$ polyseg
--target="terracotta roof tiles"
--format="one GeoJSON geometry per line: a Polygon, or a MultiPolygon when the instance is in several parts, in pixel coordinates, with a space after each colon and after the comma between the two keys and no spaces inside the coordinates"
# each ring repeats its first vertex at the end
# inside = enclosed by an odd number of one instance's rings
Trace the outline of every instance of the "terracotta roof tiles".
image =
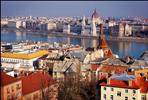
{"type": "Polygon", "coordinates": [[[1,82],[1,86],[3,86],[16,82],[20,80],[16,78],[8,75],[5,73],[1,71],[0,74],[1,82]]]}
{"type": "Polygon", "coordinates": [[[146,80],[142,77],[138,77],[134,80],[129,80],[131,81],[127,80],[129,81],[125,80],[121,80],[113,79],[109,79],[109,83],[108,84],[104,83],[104,82],[99,85],[103,86],[109,86],[123,88],[130,88],[134,89],[132,88],[136,89],[140,89],[140,92],[143,93],[147,93],[148,91],[148,81],[144,81],[146,80]]]}
{"type": "Polygon", "coordinates": [[[38,90],[40,90],[49,86],[53,83],[53,80],[51,76],[46,73],[41,72],[38,72],[34,73],[28,76],[21,77],[22,83],[22,91],[23,95],[25,95],[29,93],[34,92],[38,90]]]}

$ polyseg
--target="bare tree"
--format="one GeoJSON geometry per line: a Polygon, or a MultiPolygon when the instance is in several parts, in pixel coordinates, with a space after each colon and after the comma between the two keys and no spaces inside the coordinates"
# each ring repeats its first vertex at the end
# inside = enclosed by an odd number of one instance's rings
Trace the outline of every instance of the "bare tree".
{"type": "Polygon", "coordinates": [[[95,100],[96,86],[96,82],[94,81],[88,82],[90,81],[81,81],[80,75],[81,75],[80,69],[81,65],[80,62],[77,67],[77,72],[72,72],[74,73],[70,72],[69,73],[67,72],[66,71],[65,76],[64,81],[60,81],[59,83],[58,94],[58,100],[95,100]]]}

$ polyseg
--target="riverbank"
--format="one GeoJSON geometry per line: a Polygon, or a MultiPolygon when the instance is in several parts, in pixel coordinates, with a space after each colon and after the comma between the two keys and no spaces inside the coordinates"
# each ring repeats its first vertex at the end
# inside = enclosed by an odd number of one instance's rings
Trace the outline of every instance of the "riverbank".
{"type": "Polygon", "coordinates": [[[137,42],[148,43],[148,38],[144,38],[134,37],[108,37],[107,40],[110,41],[120,41],[133,42],[137,42]]]}
{"type": "MultiPolygon", "coordinates": [[[[47,36],[56,37],[54,36],[59,37],[66,37],[73,38],[88,39],[99,39],[99,37],[98,36],[94,36],[80,35],[81,34],[77,35],[71,34],[67,34],[60,32],[44,32],[36,31],[24,30],[9,29],[5,30],[1,30],[1,33],[9,33],[13,32],[21,34],[28,34],[41,36],[45,37],[43,36],[47,36]]],[[[109,41],[118,41],[133,42],[137,42],[148,43],[148,38],[144,38],[134,37],[114,37],[108,36],[105,38],[109,41]]]]}

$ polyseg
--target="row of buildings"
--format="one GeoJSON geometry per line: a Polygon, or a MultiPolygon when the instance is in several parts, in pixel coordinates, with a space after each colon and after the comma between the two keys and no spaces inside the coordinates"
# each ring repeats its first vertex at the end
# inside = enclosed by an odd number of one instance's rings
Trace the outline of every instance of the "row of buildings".
{"type": "Polygon", "coordinates": [[[1,21],[1,27],[4,28],[9,28],[22,29],[34,31],[42,31],[46,32],[51,31],[56,31],[70,34],[74,33],[77,34],[95,36],[99,36],[100,32],[100,24],[104,25],[103,26],[104,31],[110,35],[110,36],[121,37],[136,36],[140,36],[141,32],[144,32],[148,30],[148,23],[147,25],[146,21],[141,21],[126,19],[115,20],[111,19],[104,19],[97,13],[96,8],[90,18],[86,18],[84,15],[82,18],[64,18],[66,19],[60,18],[50,18],[52,19],[44,18],[41,19],[39,18],[30,17],[26,19],[17,18],[15,19],[10,19],[2,18],[1,21]]]}
{"type": "Polygon", "coordinates": [[[9,21],[2,20],[1,23],[1,27],[4,28],[20,29],[23,29],[35,31],[49,31],[57,29],[56,28],[56,23],[50,22],[42,22],[31,20],[27,21],[19,20],[7,20],[9,21]]]}

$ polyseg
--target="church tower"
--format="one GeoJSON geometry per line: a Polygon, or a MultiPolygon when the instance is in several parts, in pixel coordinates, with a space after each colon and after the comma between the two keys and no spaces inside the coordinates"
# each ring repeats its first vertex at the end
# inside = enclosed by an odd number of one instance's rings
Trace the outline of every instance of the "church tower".
{"type": "Polygon", "coordinates": [[[112,51],[109,47],[106,41],[105,36],[103,30],[103,26],[104,25],[100,24],[100,29],[99,42],[99,46],[98,44],[97,49],[102,49],[104,54],[104,57],[113,57],[113,55],[112,51]]]}
{"type": "Polygon", "coordinates": [[[97,33],[96,26],[102,23],[102,22],[96,10],[97,9],[95,9],[91,17],[91,36],[97,36],[97,33]]]}
{"type": "Polygon", "coordinates": [[[91,28],[91,36],[97,36],[97,32],[96,27],[95,19],[92,19],[91,28]]]}
{"type": "Polygon", "coordinates": [[[81,34],[84,35],[85,35],[85,28],[86,24],[85,20],[85,16],[84,15],[82,21],[82,25],[81,34]]]}

